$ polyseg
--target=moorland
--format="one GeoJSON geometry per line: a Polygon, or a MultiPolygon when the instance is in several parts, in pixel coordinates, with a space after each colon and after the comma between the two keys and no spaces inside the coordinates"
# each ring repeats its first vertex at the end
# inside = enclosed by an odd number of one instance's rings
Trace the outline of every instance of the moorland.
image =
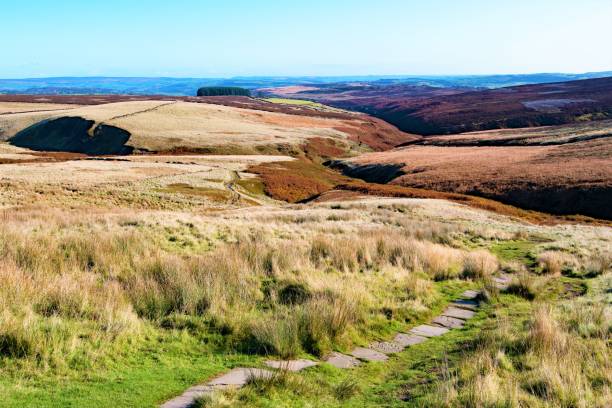
{"type": "Polygon", "coordinates": [[[308,359],[320,364],[297,373],[281,370],[279,375],[249,380],[245,386],[201,394],[192,402],[205,407],[249,406],[260,407],[466,406],[605,407],[612,396],[612,372],[609,343],[612,236],[608,206],[611,188],[609,122],[593,115],[558,126],[507,129],[434,136],[407,133],[375,116],[281,93],[274,98],[119,95],[0,95],[0,391],[2,407],[41,406],[155,407],[236,367],[266,368],[266,360],[308,359]],[[476,290],[478,306],[473,317],[445,334],[411,346],[381,362],[365,362],[346,370],[326,362],[329,355],[392,340],[395,335],[431,321],[468,290],[476,290]],[[501,288],[496,283],[501,276],[509,282],[501,288]]]}

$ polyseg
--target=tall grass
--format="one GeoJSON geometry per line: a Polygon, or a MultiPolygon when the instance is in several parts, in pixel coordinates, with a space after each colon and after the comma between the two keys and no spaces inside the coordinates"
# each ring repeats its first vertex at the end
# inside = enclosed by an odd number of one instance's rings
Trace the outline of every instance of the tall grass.
{"type": "Polygon", "coordinates": [[[585,300],[575,299],[558,305],[536,304],[525,328],[510,325],[509,320],[498,320],[496,329],[490,330],[485,329],[475,342],[476,351],[460,363],[455,374],[441,383],[437,403],[447,406],[501,406],[516,407],[525,406],[548,407],[607,407],[612,396],[612,362],[609,344],[610,323],[609,308],[599,302],[591,303],[585,300]]]}
{"type": "Polygon", "coordinates": [[[293,235],[280,237],[268,228],[238,229],[208,252],[172,252],[160,243],[159,233],[138,223],[92,216],[82,218],[51,214],[43,220],[30,221],[18,214],[11,216],[4,215],[6,222],[0,228],[0,355],[11,358],[30,360],[33,364],[53,368],[64,356],[85,354],[84,361],[93,361],[113,344],[128,338],[133,343],[147,330],[179,329],[187,317],[208,323],[190,325],[198,330],[219,330],[224,334],[227,347],[292,358],[304,352],[320,355],[367,334],[381,322],[394,319],[403,324],[408,317],[425,311],[437,296],[432,280],[455,279],[468,268],[474,275],[491,273],[492,263],[484,251],[474,255],[440,243],[445,232],[435,225],[429,232],[424,224],[415,228],[381,226],[362,234],[323,228],[304,228],[293,235]]]}

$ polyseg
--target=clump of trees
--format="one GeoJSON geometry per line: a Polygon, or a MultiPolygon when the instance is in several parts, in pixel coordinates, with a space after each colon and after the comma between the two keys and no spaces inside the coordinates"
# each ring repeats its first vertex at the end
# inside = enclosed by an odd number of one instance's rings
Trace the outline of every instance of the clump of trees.
{"type": "Polygon", "coordinates": [[[244,88],[236,87],[200,87],[197,92],[197,96],[252,96],[249,90],[244,88]]]}

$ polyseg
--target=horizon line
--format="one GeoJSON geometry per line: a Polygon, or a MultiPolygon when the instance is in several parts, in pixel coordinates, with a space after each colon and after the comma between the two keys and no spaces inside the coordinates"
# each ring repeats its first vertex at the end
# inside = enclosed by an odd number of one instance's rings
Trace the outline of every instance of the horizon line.
{"type": "Polygon", "coordinates": [[[538,72],[504,73],[472,74],[356,74],[312,75],[238,75],[216,76],[170,76],[166,75],[152,76],[142,76],[120,75],[116,76],[108,75],[70,75],[48,76],[14,77],[10,77],[0,78],[0,81],[10,80],[61,79],[91,79],[100,78],[123,79],[155,79],[159,78],[176,79],[225,79],[248,78],[335,78],[358,77],[397,78],[432,78],[455,77],[481,77],[504,76],[545,75],[580,75],[612,73],[612,68],[608,70],[580,72],[538,72]]]}

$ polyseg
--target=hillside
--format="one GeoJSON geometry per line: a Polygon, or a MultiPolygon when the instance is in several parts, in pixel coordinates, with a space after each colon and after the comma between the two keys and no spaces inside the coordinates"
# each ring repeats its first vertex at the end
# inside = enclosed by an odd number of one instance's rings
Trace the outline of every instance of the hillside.
{"type": "Polygon", "coordinates": [[[520,205],[565,203],[609,207],[610,120],[539,129],[492,131],[461,135],[460,143],[504,142],[509,146],[428,146],[421,143],[450,143],[442,136],[425,140],[402,132],[378,119],[309,102],[283,99],[96,96],[20,97],[0,103],[0,128],[5,141],[0,144],[0,405],[7,408],[72,406],[127,407],[247,406],[401,407],[410,406],[493,406],[487,401],[518,401],[513,405],[571,406],[565,402],[582,401],[578,406],[603,406],[609,399],[600,373],[609,373],[608,320],[601,306],[609,283],[611,223],[582,217],[557,217],[447,190],[508,199],[510,187],[529,198],[520,205]],[[363,154],[341,162],[354,167],[347,174],[386,184],[364,183],[322,166],[323,159],[363,154]],[[532,384],[548,384],[550,372],[563,372],[560,387],[573,391],[551,396],[533,391],[532,384]],[[481,377],[507,379],[515,388],[500,387],[479,395],[481,377]],[[263,378],[246,377],[226,388],[228,374],[271,373],[263,378]],[[563,345],[564,360],[540,345],[557,341],[563,345]],[[453,370],[471,381],[462,385],[445,373],[453,370]],[[302,372],[288,370],[297,364],[307,364],[302,372]],[[588,327],[588,338],[572,327],[588,327]]]}
{"type": "Polygon", "coordinates": [[[15,146],[44,151],[59,151],[92,154],[120,154],[158,152],[238,153],[243,154],[272,153],[303,154],[307,146],[321,157],[343,156],[353,149],[388,149],[416,138],[380,120],[364,115],[304,106],[286,105],[243,97],[173,98],[106,96],[46,96],[40,97],[6,96],[0,99],[0,106],[6,106],[0,116],[0,140],[8,140],[15,146]],[[38,101],[45,109],[32,107],[38,101]]]}
{"type": "Polygon", "coordinates": [[[388,182],[395,185],[482,196],[523,208],[558,214],[579,214],[612,220],[612,210],[609,204],[612,200],[612,126],[609,120],[587,124],[547,128],[480,132],[455,136],[434,137],[400,148],[385,152],[366,154],[350,160],[344,168],[345,173],[363,178],[375,173],[376,169],[387,168],[393,173],[389,176],[389,171],[375,178],[380,182],[388,182]]]}
{"type": "MultiPolygon", "coordinates": [[[[296,97],[312,99],[334,106],[361,111],[383,119],[407,132],[423,135],[452,134],[482,130],[544,126],[603,119],[612,117],[612,77],[554,83],[517,86],[497,89],[473,90],[462,88],[434,88],[423,86],[409,86],[401,85],[382,87],[356,86],[331,86],[302,90],[292,94],[296,97]]],[[[285,87],[267,92],[279,92],[288,97],[285,87]]]]}

